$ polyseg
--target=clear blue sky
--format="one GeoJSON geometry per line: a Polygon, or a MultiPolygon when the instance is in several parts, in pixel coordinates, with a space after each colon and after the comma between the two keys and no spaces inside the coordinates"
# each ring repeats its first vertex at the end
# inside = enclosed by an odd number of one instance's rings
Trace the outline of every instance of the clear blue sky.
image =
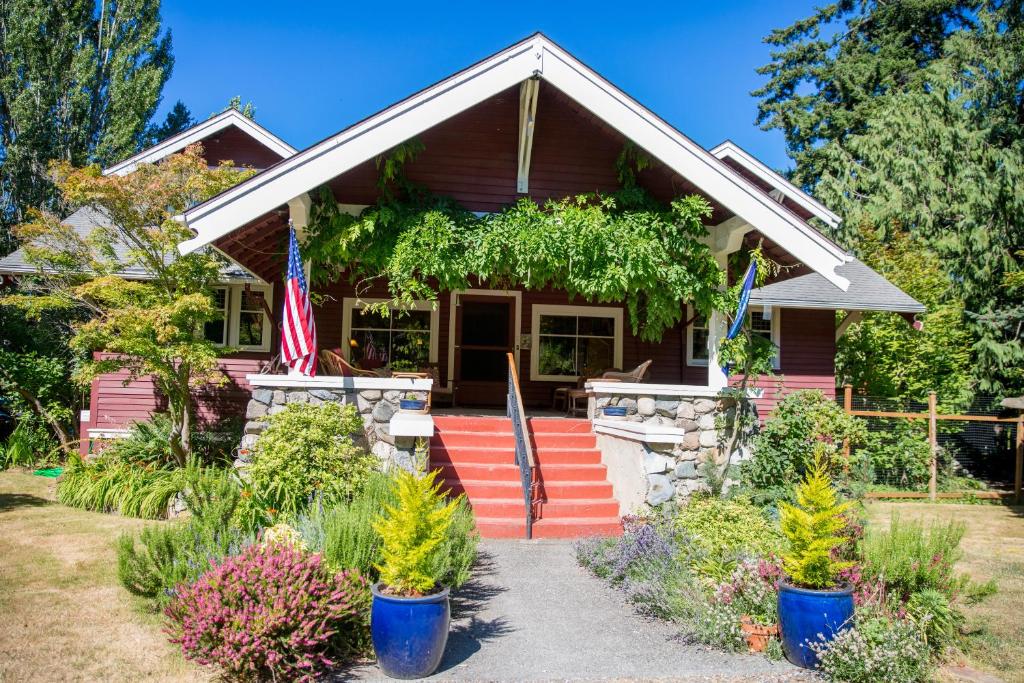
{"type": "Polygon", "coordinates": [[[458,3],[381,1],[360,3],[246,0],[164,0],[163,21],[173,32],[175,68],[165,90],[160,116],[180,98],[199,120],[223,108],[234,94],[257,105],[256,120],[300,149],[540,29],[547,35],[706,148],[729,137],[776,169],[790,168],[781,135],[755,127],[756,101],[748,94],[764,81],[754,70],[768,60],[768,48],[761,40],[772,28],[785,26],[812,13],[813,0],[648,3],[642,2],[492,2],[458,3]]]}

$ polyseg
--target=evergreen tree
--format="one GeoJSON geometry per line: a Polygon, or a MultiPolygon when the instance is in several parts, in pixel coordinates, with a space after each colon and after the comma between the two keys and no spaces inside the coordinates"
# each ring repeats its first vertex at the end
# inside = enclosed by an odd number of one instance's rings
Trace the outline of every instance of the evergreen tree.
{"type": "Polygon", "coordinates": [[[196,122],[187,106],[182,101],[178,100],[160,125],[150,124],[145,131],[138,146],[139,150],[145,149],[186,130],[194,126],[196,122]]]}
{"type": "Polygon", "coordinates": [[[158,104],[173,64],[170,32],[161,32],[160,0],[71,0],[52,2],[45,0],[0,0],[0,253],[7,253],[13,245],[9,226],[25,219],[29,208],[55,207],[56,193],[46,171],[50,161],[59,160],[80,166],[89,163],[108,164],[134,153],[158,104]]]}
{"type": "Polygon", "coordinates": [[[797,164],[794,179],[841,213],[846,221],[836,238],[868,259],[871,242],[860,243],[860,227],[871,224],[885,242],[905,231],[936,255],[951,285],[946,303],[961,303],[970,333],[974,387],[982,391],[1010,392],[1022,389],[1024,306],[1004,281],[1022,268],[1019,247],[1024,240],[1024,106],[1024,16],[1020,0],[882,2],[845,0],[824,7],[810,18],[773,33],[767,41],[779,48],[761,72],[770,78],[760,91],[759,123],[784,132],[789,153],[797,164]]]}

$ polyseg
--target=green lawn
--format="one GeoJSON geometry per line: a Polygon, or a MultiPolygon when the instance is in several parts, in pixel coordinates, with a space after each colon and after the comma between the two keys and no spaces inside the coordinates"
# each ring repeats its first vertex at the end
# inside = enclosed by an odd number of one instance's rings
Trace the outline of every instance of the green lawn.
{"type": "Polygon", "coordinates": [[[71,509],[54,502],[55,480],[33,476],[25,471],[0,471],[0,615],[0,681],[75,681],[119,680],[178,681],[205,680],[203,673],[185,661],[162,633],[159,615],[145,613],[138,602],[117,584],[114,541],[121,531],[137,529],[148,522],[71,509]]]}
{"type": "Polygon", "coordinates": [[[966,523],[967,531],[962,546],[966,554],[960,564],[961,569],[979,581],[995,579],[999,592],[978,605],[971,606],[968,611],[969,643],[964,658],[969,666],[994,674],[1009,682],[1024,682],[1024,558],[1024,507],[1015,506],[876,502],[868,505],[870,523],[886,525],[891,514],[896,510],[905,519],[943,520],[955,519],[966,523]]]}

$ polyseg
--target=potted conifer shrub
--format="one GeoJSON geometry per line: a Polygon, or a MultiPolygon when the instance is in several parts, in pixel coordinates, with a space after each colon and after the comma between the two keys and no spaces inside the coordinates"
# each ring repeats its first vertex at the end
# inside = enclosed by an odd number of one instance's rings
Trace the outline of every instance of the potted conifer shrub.
{"type": "Polygon", "coordinates": [[[815,668],[818,659],[810,644],[830,641],[835,635],[852,625],[854,607],[852,586],[839,581],[840,572],[853,564],[836,559],[834,551],[848,540],[843,534],[848,522],[842,515],[849,509],[850,502],[839,502],[820,450],[805,478],[796,488],[796,505],[780,502],[780,525],[789,545],[782,558],[785,575],[779,586],[778,611],[783,649],[788,661],[805,668],[815,668]]]}
{"type": "Polygon", "coordinates": [[[448,636],[450,619],[449,588],[440,585],[433,574],[434,556],[445,537],[460,499],[446,501],[436,480],[437,470],[421,477],[399,469],[394,477],[395,504],[386,506],[384,514],[373,525],[381,537],[380,581],[372,586],[371,631],[373,645],[380,669],[391,678],[408,679],[421,678],[432,674],[442,659],[448,636]]]}

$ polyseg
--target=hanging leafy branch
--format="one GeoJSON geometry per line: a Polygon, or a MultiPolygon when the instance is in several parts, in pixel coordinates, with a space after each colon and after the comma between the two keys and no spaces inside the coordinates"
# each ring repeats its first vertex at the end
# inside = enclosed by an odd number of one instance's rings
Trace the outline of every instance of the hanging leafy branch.
{"type": "Polygon", "coordinates": [[[712,214],[708,202],[700,196],[681,197],[667,206],[656,203],[638,187],[612,195],[580,195],[539,205],[525,198],[497,213],[476,216],[448,198],[425,196],[410,202],[385,201],[354,216],[341,213],[329,190],[322,189],[312,212],[305,251],[315,264],[314,279],[325,280],[346,269],[358,280],[386,278],[394,306],[407,307],[415,300],[437,300],[438,291],[469,288],[474,278],[493,287],[555,288],[593,302],[626,302],[633,332],[645,340],[657,342],[665,331],[681,321],[686,300],[705,313],[725,307],[726,295],[720,289],[724,277],[705,241],[708,233],[702,221],[712,214]]]}

